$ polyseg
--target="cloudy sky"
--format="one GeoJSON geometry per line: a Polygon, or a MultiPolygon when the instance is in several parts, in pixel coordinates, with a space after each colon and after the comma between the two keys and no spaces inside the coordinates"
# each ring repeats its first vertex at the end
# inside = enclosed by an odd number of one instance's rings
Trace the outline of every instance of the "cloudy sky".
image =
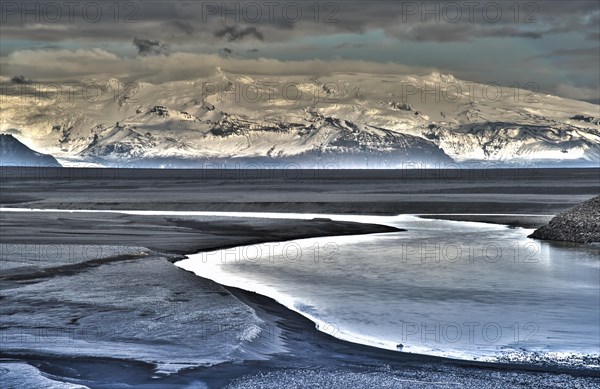
{"type": "Polygon", "coordinates": [[[465,80],[506,85],[536,83],[541,91],[575,99],[598,102],[600,90],[600,5],[598,1],[403,1],[245,1],[241,2],[203,1],[64,1],[50,2],[1,0],[0,76],[6,81],[17,75],[34,80],[80,79],[90,77],[115,77],[120,79],[158,82],[205,77],[215,72],[217,66],[232,72],[255,74],[302,74],[317,75],[339,71],[352,71],[382,73],[425,73],[433,71],[448,73],[465,80]]]}

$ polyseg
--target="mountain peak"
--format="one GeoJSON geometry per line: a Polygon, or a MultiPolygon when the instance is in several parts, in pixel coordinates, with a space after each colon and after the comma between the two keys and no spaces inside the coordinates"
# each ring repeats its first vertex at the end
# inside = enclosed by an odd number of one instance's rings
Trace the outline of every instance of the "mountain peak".
{"type": "Polygon", "coordinates": [[[60,164],[53,156],[36,152],[22,143],[15,137],[11,134],[4,134],[0,134],[0,166],[27,166],[50,167],[60,167],[60,164]]]}

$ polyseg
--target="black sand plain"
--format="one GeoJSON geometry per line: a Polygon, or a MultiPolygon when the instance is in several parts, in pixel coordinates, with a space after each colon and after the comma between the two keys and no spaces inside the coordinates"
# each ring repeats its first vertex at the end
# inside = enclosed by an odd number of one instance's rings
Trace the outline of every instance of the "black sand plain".
{"type": "MultiPolygon", "coordinates": [[[[130,387],[151,388],[195,387],[270,387],[274,388],[303,387],[449,387],[495,388],[516,387],[600,387],[600,371],[538,364],[497,364],[468,362],[386,351],[344,342],[317,330],[310,321],[265,297],[233,288],[226,288],[177,268],[170,263],[189,253],[263,242],[291,240],[306,237],[390,232],[390,227],[316,219],[306,221],[258,218],[145,216],[114,213],[36,213],[2,212],[0,223],[3,265],[0,272],[2,298],[0,379],[5,387],[27,387],[22,378],[27,365],[34,366],[55,384],[65,382],[96,388],[130,387]],[[242,354],[254,357],[207,366],[184,367],[172,374],[158,371],[144,351],[155,348],[156,354],[172,352],[193,356],[204,346],[207,353],[219,343],[188,344],[185,334],[194,329],[187,321],[178,322],[178,313],[193,311],[210,315],[215,306],[231,308],[223,314],[251,309],[263,322],[262,335],[245,346],[242,354]],[[69,255],[53,262],[42,255],[24,255],[18,247],[72,245],[91,247],[113,247],[113,251],[86,255],[69,255]],[[40,325],[67,329],[52,333],[53,344],[23,342],[22,331],[38,333],[40,325]],[[140,358],[121,358],[98,352],[112,330],[122,336],[109,338],[111,347],[131,348],[140,358]],[[97,333],[99,343],[73,341],[73,333],[95,323],[105,330],[97,333]],[[157,302],[140,307],[136,300],[152,294],[157,287],[157,302]],[[146,336],[131,335],[143,328],[146,336]]],[[[129,210],[278,212],[333,214],[424,214],[431,217],[499,223],[532,228],[546,224],[551,216],[600,193],[600,169],[488,169],[391,171],[299,170],[162,170],[26,168],[10,167],[0,169],[0,202],[3,207],[75,210],[129,210]]],[[[235,336],[236,326],[223,337],[235,336]]]]}

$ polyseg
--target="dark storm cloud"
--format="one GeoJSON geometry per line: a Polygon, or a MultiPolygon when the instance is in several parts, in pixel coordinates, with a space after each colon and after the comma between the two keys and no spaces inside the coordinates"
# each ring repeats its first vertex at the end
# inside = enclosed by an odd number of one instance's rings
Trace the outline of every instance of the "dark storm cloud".
{"type": "Polygon", "coordinates": [[[32,80],[26,78],[25,76],[21,75],[16,75],[18,76],[14,76],[11,78],[11,82],[17,84],[29,84],[33,82],[32,80]]]}
{"type": "Polygon", "coordinates": [[[193,26],[190,23],[182,21],[177,20],[173,21],[167,22],[178,29],[187,35],[191,35],[193,34],[195,30],[193,26]]]}
{"type": "Polygon", "coordinates": [[[225,26],[214,33],[215,36],[219,38],[225,38],[231,42],[243,39],[248,36],[252,36],[260,41],[264,40],[264,36],[256,27],[252,27],[240,28],[235,25],[230,26],[225,26]]]}
{"type": "Polygon", "coordinates": [[[136,47],[139,55],[141,56],[158,55],[168,54],[169,50],[168,45],[162,44],[161,45],[160,41],[144,39],[134,38],[133,43],[136,47]]]}
{"type": "MultiPolygon", "coordinates": [[[[52,21],[52,15],[32,15],[21,12],[44,2],[31,0],[1,2],[0,34],[3,40],[0,50],[1,75],[6,79],[22,72],[36,79],[46,75],[56,77],[74,74],[86,75],[111,71],[116,74],[135,77],[137,71],[157,72],[154,80],[166,80],[187,75],[179,57],[218,65],[224,59],[233,64],[237,57],[259,47],[261,60],[273,60],[276,68],[281,62],[298,61],[297,72],[312,59],[328,61],[338,54],[340,60],[359,61],[348,68],[358,67],[368,72],[387,62],[409,65],[421,69],[435,68],[476,81],[486,80],[489,74],[509,83],[522,77],[539,78],[548,85],[577,78],[596,86],[598,58],[591,55],[566,55],[553,51],[566,45],[572,49],[593,46],[599,41],[600,10],[597,1],[530,1],[403,1],[326,1],[303,0],[271,2],[183,1],[79,1],[72,19],[64,9],[62,17],[52,21]],[[84,18],[81,11],[87,3],[100,5],[102,12],[98,21],[91,21],[93,6],[84,18]],[[529,69],[518,69],[526,57],[548,51],[547,57],[530,60],[539,62],[529,69]],[[444,43],[441,56],[431,55],[438,43],[444,43]],[[253,12],[251,4],[259,4],[260,12],[253,12]],[[460,60],[447,53],[462,53],[460,60]],[[500,49],[504,52],[501,60],[495,55],[500,49]],[[216,57],[209,60],[202,56],[211,53],[216,57]],[[265,3],[278,4],[272,11],[265,3]],[[215,49],[230,47],[233,53],[215,49]],[[496,7],[502,9],[496,18],[496,7]],[[469,4],[477,4],[472,11],[469,4]],[[399,56],[405,48],[406,56],[399,56]]],[[[565,94],[576,96],[571,84],[565,83],[563,90],[565,94]]],[[[318,64],[327,72],[329,65],[318,64]]],[[[69,2],[47,2],[61,5],[69,2]]]]}
{"type": "Polygon", "coordinates": [[[173,43],[194,42],[197,38],[236,41],[249,37],[269,41],[283,41],[301,38],[305,36],[336,33],[361,33],[373,29],[382,29],[387,35],[406,40],[444,42],[476,39],[481,31],[487,31],[486,36],[537,39],[550,34],[574,32],[597,38],[600,15],[597,1],[518,1],[517,12],[513,1],[448,2],[438,1],[368,1],[316,2],[309,0],[277,3],[272,10],[261,2],[250,2],[258,5],[258,10],[243,2],[216,2],[194,1],[152,2],[135,1],[119,3],[119,12],[115,14],[115,1],[79,2],[73,11],[61,6],[61,14],[58,18],[52,8],[39,8],[40,15],[31,15],[23,12],[44,2],[26,0],[18,2],[2,2],[2,34],[5,39],[108,41],[124,41],[151,31],[155,38],[163,41],[173,39],[173,43]],[[98,4],[88,8],[86,13],[82,12],[87,3],[98,4]],[[98,6],[101,11],[98,18],[93,15],[98,6]]]}
{"type": "Polygon", "coordinates": [[[540,39],[544,36],[542,32],[528,31],[524,31],[511,26],[496,26],[484,27],[480,25],[474,25],[460,26],[440,24],[426,24],[400,28],[392,34],[403,41],[432,42],[462,42],[471,41],[483,37],[508,37],[515,38],[540,39]]]}

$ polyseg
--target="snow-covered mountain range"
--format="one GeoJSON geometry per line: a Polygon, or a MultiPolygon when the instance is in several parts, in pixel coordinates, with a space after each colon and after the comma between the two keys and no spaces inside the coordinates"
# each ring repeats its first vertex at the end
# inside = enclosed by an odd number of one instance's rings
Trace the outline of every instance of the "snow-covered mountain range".
{"type": "Polygon", "coordinates": [[[600,106],[583,102],[530,92],[532,85],[526,85],[524,89],[470,83],[437,73],[419,76],[383,75],[348,73],[318,77],[302,76],[271,77],[233,74],[217,69],[211,78],[172,82],[157,85],[145,82],[129,83],[116,79],[54,84],[36,83],[8,86],[2,96],[0,132],[12,134],[29,147],[53,155],[65,164],[88,163],[114,166],[134,163],[138,166],[199,167],[208,162],[228,163],[293,163],[307,168],[333,163],[341,167],[409,167],[471,161],[502,163],[529,163],[598,166],[600,162],[600,106]]]}

